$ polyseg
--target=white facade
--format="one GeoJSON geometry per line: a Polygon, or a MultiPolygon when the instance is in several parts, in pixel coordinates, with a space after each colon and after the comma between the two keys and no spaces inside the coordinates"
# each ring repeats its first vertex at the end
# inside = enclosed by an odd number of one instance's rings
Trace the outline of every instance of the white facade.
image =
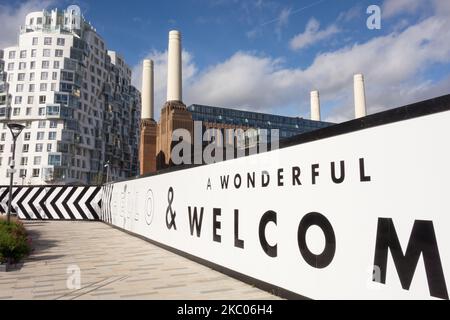
{"type": "MultiPolygon", "coordinates": [[[[11,156],[11,135],[6,125],[7,122],[23,123],[26,127],[18,139],[16,158],[16,168],[18,172],[13,179],[15,184],[35,185],[44,184],[100,183],[106,161],[110,161],[113,177],[124,178],[134,174],[122,163],[113,157],[107,157],[108,139],[104,121],[110,109],[105,87],[118,80],[112,73],[117,56],[113,51],[109,57],[105,43],[92,26],[86,23],[82,17],[78,7],[73,6],[64,11],[38,12],[31,13],[26,17],[25,26],[21,28],[18,46],[3,49],[4,77],[7,85],[0,87],[0,156],[0,184],[8,184],[9,180],[7,173],[8,163],[11,156]]],[[[125,71],[123,85],[130,87],[131,70],[122,62],[122,67],[125,71]]],[[[130,108],[129,99],[121,95],[117,98],[125,100],[121,105],[123,109],[130,108]]],[[[131,115],[123,121],[125,129],[130,128],[126,124],[131,115]]],[[[138,131],[129,134],[138,137],[138,131]]],[[[136,97],[139,92],[131,90],[136,97]]]]}

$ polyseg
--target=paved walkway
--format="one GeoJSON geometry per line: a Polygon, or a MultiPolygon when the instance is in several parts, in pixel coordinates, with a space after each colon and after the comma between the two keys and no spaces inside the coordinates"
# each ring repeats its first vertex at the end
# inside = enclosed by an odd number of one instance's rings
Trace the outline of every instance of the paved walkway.
{"type": "Polygon", "coordinates": [[[213,299],[221,300],[234,299],[278,299],[276,297],[196,263],[181,257],[99,222],[26,222],[26,226],[34,241],[35,253],[21,266],[16,266],[16,270],[0,274],[0,299],[168,299],[180,300],[213,299]],[[72,265],[78,265],[81,271],[81,290],[71,290],[67,289],[67,268],[72,265]]]}

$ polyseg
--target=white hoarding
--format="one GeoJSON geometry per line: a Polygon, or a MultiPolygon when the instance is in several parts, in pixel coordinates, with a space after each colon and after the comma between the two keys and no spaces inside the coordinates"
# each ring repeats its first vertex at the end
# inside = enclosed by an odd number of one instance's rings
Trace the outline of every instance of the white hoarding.
{"type": "Polygon", "coordinates": [[[109,187],[104,197],[111,197],[110,207],[106,206],[102,218],[119,227],[165,245],[264,282],[312,299],[423,299],[448,298],[447,283],[450,267],[450,200],[448,184],[450,180],[450,149],[447,144],[450,134],[450,111],[365,129],[246,158],[114,184],[109,187]]]}

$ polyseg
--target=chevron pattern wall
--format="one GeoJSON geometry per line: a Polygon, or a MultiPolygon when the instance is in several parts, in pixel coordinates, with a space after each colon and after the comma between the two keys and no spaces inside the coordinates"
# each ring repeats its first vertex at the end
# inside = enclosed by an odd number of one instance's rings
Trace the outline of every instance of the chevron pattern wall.
{"type": "MultiPolygon", "coordinates": [[[[18,215],[21,219],[32,220],[98,220],[101,213],[101,186],[14,186],[12,191],[13,197],[11,213],[18,215]]],[[[7,212],[9,197],[9,187],[5,186],[0,186],[0,214],[4,214],[7,212]]]]}

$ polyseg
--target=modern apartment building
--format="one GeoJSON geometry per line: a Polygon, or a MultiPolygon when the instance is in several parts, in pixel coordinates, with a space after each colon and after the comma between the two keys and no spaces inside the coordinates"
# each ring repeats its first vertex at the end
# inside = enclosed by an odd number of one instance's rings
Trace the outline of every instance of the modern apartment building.
{"type": "Polygon", "coordinates": [[[92,25],[86,22],[77,6],[71,6],[66,10],[34,12],[27,15],[25,25],[21,29],[17,46],[3,49],[0,55],[0,184],[10,183],[7,170],[11,155],[12,138],[7,126],[8,122],[21,123],[26,127],[18,139],[16,153],[16,168],[18,172],[14,177],[14,183],[19,185],[62,184],[92,184],[105,182],[108,164],[110,178],[125,178],[138,174],[138,150],[140,107],[140,93],[131,84],[131,70],[120,55],[108,50],[105,42],[92,25]]]}

